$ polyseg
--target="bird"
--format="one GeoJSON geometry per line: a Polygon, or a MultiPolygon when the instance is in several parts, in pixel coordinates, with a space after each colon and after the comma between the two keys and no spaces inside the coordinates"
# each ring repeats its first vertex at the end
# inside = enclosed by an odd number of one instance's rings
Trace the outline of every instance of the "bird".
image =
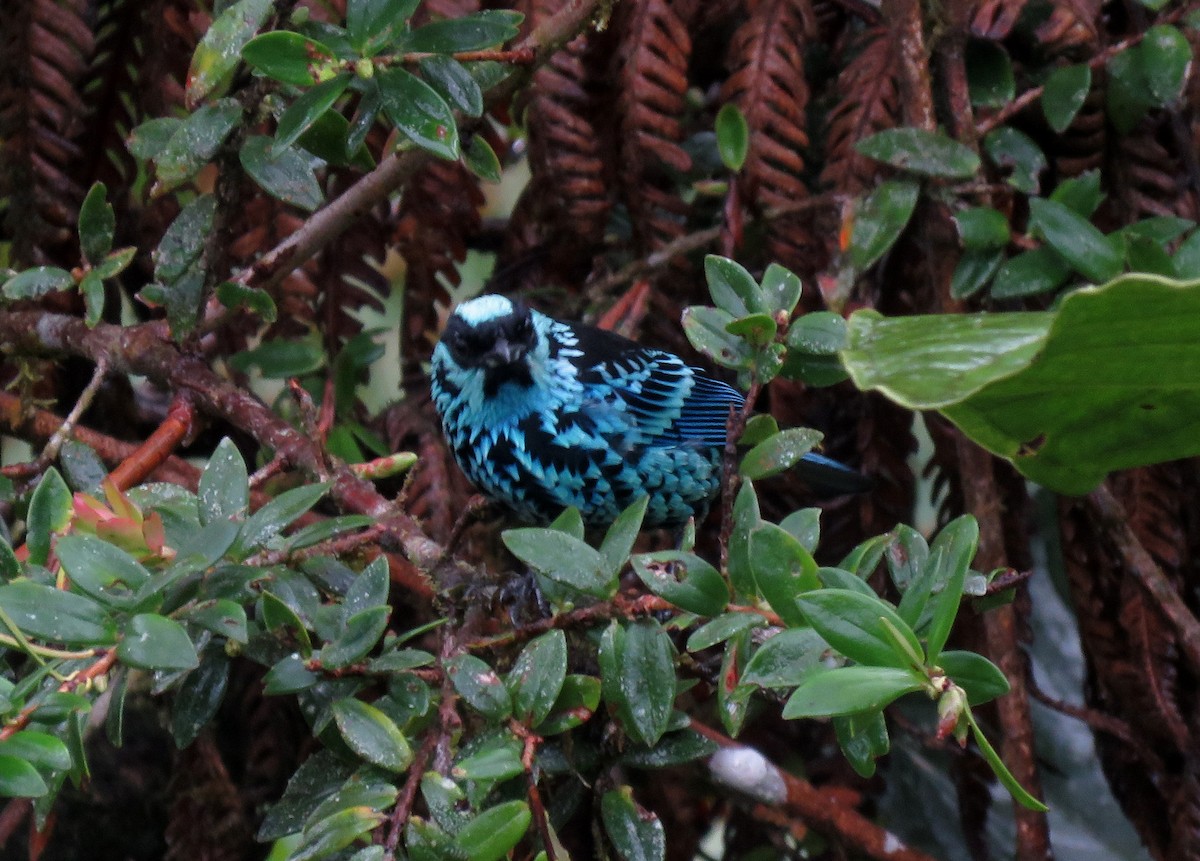
{"type": "MultiPolygon", "coordinates": [[[[729,411],[744,408],[743,393],[666,351],[647,347],[608,330],[552,318],[515,299],[487,293],[459,304],[449,317],[431,358],[431,394],[447,444],[461,469],[483,495],[528,523],[549,523],[572,505],[589,527],[608,526],[627,507],[644,496],[649,497],[643,527],[680,527],[693,517],[701,521],[720,489],[729,411]]],[[[828,458],[811,453],[805,457],[818,472],[861,478],[858,473],[828,458]]]]}

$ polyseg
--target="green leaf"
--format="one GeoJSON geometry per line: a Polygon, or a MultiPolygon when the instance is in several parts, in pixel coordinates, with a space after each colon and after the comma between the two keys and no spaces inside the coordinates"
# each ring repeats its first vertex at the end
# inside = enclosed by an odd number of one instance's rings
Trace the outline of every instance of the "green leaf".
{"type": "Polygon", "coordinates": [[[102,259],[92,271],[100,278],[104,280],[111,279],[125,270],[130,264],[136,255],[137,251],[136,247],[125,247],[108,254],[102,259]]]}
{"type": "Polygon", "coordinates": [[[72,755],[66,744],[58,737],[42,731],[24,729],[16,732],[8,738],[0,742],[0,756],[9,756],[18,758],[38,768],[54,771],[66,770],[72,767],[72,755]]]}
{"type": "Polygon", "coordinates": [[[936,576],[934,581],[942,588],[931,604],[933,616],[927,636],[927,660],[931,663],[936,663],[938,654],[944,646],[957,613],[970,563],[978,549],[979,529],[976,519],[969,515],[963,515],[948,524],[940,531],[931,548],[932,552],[942,554],[943,566],[936,576]]]}
{"type": "Polygon", "coordinates": [[[743,480],[733,505],[733,524],[729,544],[728,575],[735,592],[735,597],[754,598],[757,594],[757,587],[755,582],[751,563],[750,546],[751,534],[761,521],[756,491],[750,480],[743,480]]]}
{"type": "Polygon", "coordinates": [[[606,568],[613,576],[618,575],[628,559],[640,531],[649,502],[649,496],[642,496],[623,511],[609,527],[598,551],[604,560],[606,568]]]}
{"type": "Polygon", "coordinates": [[[353,698],[344,698],[334,702],[332,707],[334,719],[343,738],[352,750],[366,761],[392,772],[403,772],[413,760],[413,753],[407,740],[391,719],[378,708],[353,698]]]}
{"type": "Polygon", "coordinates": [[[795,511],[788,515],[780,522],[779,526],[794,537],[810,554],[815,552],[820,538],[820,524],[821,508],[806,508],[795,511]]]}
{"type": "Polygon", "coordinates": [[[456,160],[459,155],[459,134],[452,111],[440,95],[425,82],[401,68],[392,68],[376,76],[384,111],[396,128],[421,148],[443,159],[456,160]]]}
{"type": "Polygon", "coordinates": [[[523,528],[504,531],[501,536],[505,546],[518,558],[540,573],[552,580],[594,597],[608,598],[616,588],[615,574],[611,573],[606,560],[599,552],[578,538],[556,530],[541,528],[523,528]]]}
{"type": "Polygon", "coordinates": [[[837,351],[845,348],[847,335],[846,321],[840,315],[833,312],[815,312],[806,314],[794,321],[788,329],[787,344],[789,350],[783,373],[790,378],[803,380],[811,385],[821,386],[834,384],[846,379],[846,372],[837,356],[837,351]]]}
{"type": "Polygon", "coordinates": [[[307,818],[323,801],[339,790],[352,772],[352,767],[328,750],[319,749],[302,764],[291,777],[280,801],[268,811],[256,836],[259,841],[268,842],[301,831],[307,818]]]}
{"type": "Polygon", "coordinates": [[[756,688],[741,681],[750,648],[750,639],[749,632],[743,632],[726,642],[720,667],[716,676],[717,705],[716,709],[726,733],[731,737],[738,737],[749,714],[751,697],[755,693],[756,688]]]}
{"type": "Polygon", "coordinates": [[[520,13],[504,10],[489,10],[457,18],[434,21],[411,32],[404,40],[404,49],[409,52],[425,52],[443,54],[481,50],[515,38],[523,17],[520,13]]]}
{"type": "Polygon", "coordinates": [[[915,634],[891,606],[879,598],[872,598],[856,591],[837,589],[823,589],[806,593],[797,599],[809,623],[837,651],[860,664],[906,669],[923,663],[921,646],[915,634]]]}
{"type": "Polygon", "coordinates": [[[869,267],[891,248],[909,222],[919,197],[920,187],[915,181],[891,180],[882,183],[859,206],[854,219],[849,249],[850,260],[856,270],[863,271],[869,267]]]}
{"type": "Polygon", "coordinates": [[[174,117],[162,117],[149,120],[138,125],[130,133],[127,143],[129,150],[136,158],[144,160],[154,160],[165,147],[176,130],[182,126],[184,120],[174,117]]]}
{"type": "Polygon", "coordinates": [[[376,606],[361,611],[350,616],[346,621],[344,631],[321,649],[320,658],[322,665],[331,668],[345,667],[364,658],[379,641],[386,630],[390,612],[389,606],[376,606]]]}
{"type": "Polygon", "coordinates": [[[1015,97],[1015,80],[1011,61],[1006,50],[999,42],[977,40],[969,43],[965,55],[965,60],[970,102],[976,107],[999,108],[1009,103],[1015,97]]]}
{"type": "Polygon", "coordinates": [[[216,289],[216,296],[219,302],[226,308],[231,310],[244,309],[256,315],[265,323],[273,323],[277,317],[277,311],[274,301],[268,293],[260,288],[249,287],[236,282],[226,281],[218,285],[216,289]]]}
{"type": "Polygon", "coordinates": [[[802,683],[815,671],[824,671],[823,661],[828,651],[828,646],[824,639],[812,628],[806,626],[784,629],[771,636],[753,655],[747,665],[741,679],[742,684],[759,686],[765,688],[792,688],[802,683]]]}
{"type": "Polygon", "coordinates": [[[1016,802],[1025,808],[1039,812],[1047,812],[1048,807],[1024,789],[1004,764],[999,755],[991,745],[977,723],[972,712],[968,709],[965,715],[975,740],[985,760],[991,768],[1000,782],[1010,793],[1016,802]]]}
{"type": "Polygon", "coordinates": [[[1122,51],[1111,58],[1107,64],[1106,115],[1120,134],[1129,134],[1145,116],[1153,101],[1138,50],[1134,47],[1122,51]]]}
{"type": "Polygon", "coordinates": [[[1180,245],[1173,258],[1173,264],[1179,277],[1183,279],[1193,279],[1200,278],[1200,230],[1195,230],[1180,245]]]}
{"type": "Polygon", "coordinates": [[[918,174],[951,179],[966,179],[972,177],[980,167],[979,157],[968,147],[943,134],[911,127],[884,130],[858,142],[854,147],[863,155],[918,174]]]}
{"type": "Polygon", "coordinates": [[[1010,688],[1009,682],[1000,669],[989,660],[981,655],[967,651],[947,651],[940,654],[936,663],[952,681],[967,691],[969,705],[981,705],[1009,692],[1010,688]]]}
{"type": "Polygon", "coordinates": [[[1054,201],[1031,197],[1029,202],[1031,215],[1030,222],[1046,240],[1050,246],[1078,271],[1097,283],[1107,282],[1120,273],[1122,266],[1122,256],[1091,223],[1067,207],[1054,201]]]}
{"type": "Polygon", "coordinates": [[[745,116],[735,103],[727,102],[719,109],[715,123],[715,129],[718,151],[722,162],[726,168],[734,172],[740,171],[744,164],[748,153],[749,143],[749,128],[745,116]]]}
{"type": "Polygon", "coordinates": [[[498,861],[511,851],[525,834],[532,820],[528,807],[524,801],[508,801],[487,809],[464,826],[453,839],[455,848],[472,861],[498,861]]]}
{"type": "Polygon", "coordinates": [[[244,608],[239,604],[231,600],[222,598],[202,601],[186,612],[186,620],[229,640],[244,644],[248,642],[247,616],[244,608]]]}
{"type": "Polygon", "coordinates": [[[811,676],[789,698],[782,711],[783,719],[827,717],[880,710],[903,695],[922,689],[923,680],[910,671],[891,667],[857,665],[837,668],[811,676]]]}
{"type": "Polygon", "coordinates": [[[982,290],[996,275],[1005,259],[1004,250],[997,249],[992,251],[967,251],[961,256],[953,274],[950,288],[952,297],[959,299],[966,298],[982,290]]]}
{"type": "Polygon", "coordinates": [[[51,467],[46,470],[30,498],[27,519],[26,545],[29,555],[28,560],[31,564],[44,566],[48,561],[52,535],[63,532],[70,522],[73,511],[71,491],[56,468],[51,467]]]}
{"type": "Polygon", "coordinates": [[[332,50],[322,43],[294,32],[280,30],[265,33],[254,38],[244,45],[241,51],[242,59],[264,75],[287,84],[303,87],[323,82],[336,74],[337,61],[332,50]]]}
{"type": "Polygon", "coordinates": [[[872,777],[876,769],[876,759],[886,754],[890,747],[890,741],[885,720],[881,711],[870,711],[858,714],[835,717],[833,721],[839,744],[845,756],[857,773],[864,778],[872,777]]]}
{"type": "MultiPolygon", "coordinates": [[[[424,79],[451,107],[471,117],[481,117],[484,108],[483,93],[477,81],[463,65],[451,57],[443,55],[434,55],[420,59],[419,68],[424,79]]],[[[478,135],[476,139],[483,140],[478,135]]]]}
{"type": "Polygon", "coordinates": [[[497,722],[506,718],[512,713],[513,703],[508,689],[500,678],[490,666],[480,659],[472,655],[458,655],[446,662],[446,670],[455,689],[466,703],[492,721],[497,722]]]}
{"type": "MultiPolygon", "coordinates": [[[[710,254],[705,257],[704,268],[709,291],[717,307],[734,318],[740,318],[752,314],[767,312],[768,308],[765,295],[759,285],[748,271],[738,263],[726,257],[710,254]]],[[[726,331],[730,323],[726,323],[726,331]]]]}
{"type": "Polygon", "coordinates": [[[739,471],[743,477],[756,480],[777,474],[795,465],[819,443],[823,437],[820,432],[806,428],[792,428],[784,430],[769,438],[753,448],[743,457],[739,471]]]}
{"type": "Polygon", "coordinates": [[[273,8],[270,0],[240,0],[225,8],[209,27],[194,52],[187,76],[186,105],[190,110],[211,93],[222,91],[227,87],[244,46],[264,23],[273,8]]]}
{"type": "Polygon", "coordinates": [[[674,663],[674,648],[669,637],[658,622],[652,619],[640,619],[626,626],[619,679],[619,688],[629,708],[627,730],[644,745],[653,746],[668,728],[676,691],[674,663]]]}
{"type": "Polygon", "coordinates": [[[234,99],[222,99],[210,104],[204,105],[186,118],[154,158],[156,180],[150,196],[159,196],[175,188],[188,180],[214,157],[224,140],[241,119],[242,108],[234,99]]]}
{"type": "Polygon", "coordinates": [[[152,255],[155,266],[155,278],[166,285],[178,280],[200,260],[206,237],[211,231],[216,209],[216,198],[212,195],[202,195],[187,204],[172,222],[152,255]]]}
{"type": "Polygon", "coordinates": [[[397,31],[412,14],[420,0],[349,0],[346,11],[346,27],[351,41],[359,51],[369,43],[382,43],[388,41],[393,32],[397,31]]]}
{"type": "Polygon", "coordinates": [[[558,697],[566,677],[567,665],[567,651],[565,635],[561,629],[553,629],[529,643],[521,652],[508,675],[507,684],[512,697],[514,716],[528,726],[534,727],[547,717],[558,697]]]}
{"type": "Polygon", "coordinates": [[[667,733],[654,748],[647,750],[631,748],[624,752],[619,760],[621,764],[644,769],[668,768],[689,763],[710,756],[719,749],[717,744],[696,732],[688,730],[677,732],[667,733]]]}
{"type": "Polygon", "coordinates": [[[696,350],[705,355],[721,366],[737,369],[749,368],[751,361],[750,346],[742,339],[729,333],[726,328],[734,319],[732,315],[718,308],[703,306],[691,306],[683,312],[682,322],[685,335],[696,350]]]}
{"type": "Polygon", "coordinates": [[[719,572],[703,559],[690,552],[669,550],[635,555],[630,559],[634,571],[650,591],[684,610],[703,616],[715,616],[723,610],[729,599],[728,589],[719,572]]]}
{"type": "Polygon", "coordinates": [[[633,800],[632,792],[627,786],[605,793],[601,800],[601,815],[606,832],[622,861],[663,861],[666,856],[666,839],[663,827],[656,814],[644,809],[633,800]]]}
{"type": "Polygon", "coordinates": [[[791,534],[779,526],[766,522],[755,527],[750,536],[750,561],[758,591],[770,604],[773,609],[788,626],[804,625],[806,621],[795,600],[803,593],[821,587],[817,575],[817,564],[807,549],[791,534]]]}
{"type": "Polygon", "coordinates": [[[761,284],[761,290],[766,299],[768,313],[790,316],[798,303],[802,292],[802,285],[799,277],[778,263],[770,263],[765,271],[761,284]]]}
{"type": "Polygon", "coordinates": [[[172,619],[156,614],[139,614],[132,617],[117,648],[117,657],[121,662],[138,668],[156,670],[192,670],[200,664],[196,649],[182,625],[172,619]]]}
{"type": "Polygon", "coordinates": [[[1056,132],[1061,134],[1070,126],[1090,92],[1092,80],[1091,69],[1087,64],[1064,66],[1054,71],[1046,81],[1041,100],[1042,108],[1048,124],[1056,132]]]}
{"type": "Polygon", "coordinates": [[[56,267],[41,266],[27,269],[4,282],[2,290],[4,296],[9,299],[35,299],[54,291],[72,288],[75,284],[74,277],[66,270],[56,267]]]}
{"type": "Polygon", "coordinates": [[[689,636],[686,646],[688,651],[695,652],[704,650],[720,643],[746,630],[764,626],[767,621],[758,613],[738,612],[729,612],[719,616],[697,629],[689,636]]]}
{"type": "Polygon", "coordinates": [[[314,173],[311,158],[303,156],[297,149],[276,145],[269,136],[252,135],[244,143],[239,153],[239,159],[243,167],[255,182],[273,197],[308,211],[316,209],[323,201],[322,189],[314,173]]]}
{"type": "Polygon", "coordinates": [[[1063,285],[1071,277],[1072,267],[1048,245],[1019,254],[1001,265],[991,289],[991,296],[996,299],[1022,298],[1052,291],[1063,285]]]}
{"type": "Polygon", "coordinates": [[[264,693],[268,695],[278,695],[295,693],[310,688],[321,680],[321,676],[307,667],[304,661],[297,655],[289,655],[276,663],[264,676],[264,693]]]}
{"type": "Polygon", "coordinates": [[[137,604],[137,592],[150,580],[150,572],[125,551],[92,535],[74,534],[61,537],[55,545],[55,553],[74,586],[106,606],[128,609],[137,604]]]}
{"type": "Polygon", "coordinates": [[[455,764],[452,774],[456,777],[476,781],[502,781],[521,774],[524,770],[521,760],[522,743],[511,734],[488,739],[485,746],[455,764]]]}
{"type": "MultiPolygon", "coordinates": [[[[0,586],[0,608],[25,636],[72,645],[95,646],[113,645],[117,639],[116,627],[102,607],[92,599],[29,581],[22,580],[0,586]]],[[[6,634],[12,635],[12,631],[4,630],[6,634]]],[[[0,627],[7,628],[7,621],[0,627]]]]}
{"type": "Polygon", "coordinates": [[[583,542],[585,531],[585,527],[579,509],[573,506],[569,506],[553,521],[549,524],[548,528],[568,535],[583,542]]]}
{"type": "Polygon", "coordinates": [[[342,73],[308,90],[290,104],[280,117],[277,126],[274,145],[275,152],[287,150],[327,112],[348,87],[353,76],[348,73],[342,73]]]}
{"type": "Polygon", "coordinates": [[[247,519],[235,544],[234,552],[254,552],[315,505],[328,492],[331,482],[300,486],[284,492],[264,505],[247,519]]]}
{"type": "Polygon", "coordinates": [[[230,364],[236,369],[244,372],[256,367],[264,378],[283,379],[294,376],[303,376],[324,368],[326,364],[325,350],[318,336],[314,332],[302,340],[274,340],[261,343],[258,347],[236,354],[230,360],[230,364]]]}
{"type": "Polygon", "coordinates": [[[1007,184],[1027,194],[1036,194],[1039,188],[1039,176],[1046,168],[1047,164],[1045,156],[1035,142],[1027,135],[1009,126],[1001,126],[984,137],[984,148],[989,158],[998,168],[1011,169],[1007,184]]]}
{"type": "Polygon", "coordinates": [[[1140,44],[1135,47],[1136,59],[1154,105],[1160,107],[1166,107],[1180,98],[1192,59],[1192,51],[1188,41],[1178,28],[1167,24],[1160,24],[1149,28],[1140,44]]]}
{"type": "Polygon", "coordinates": [[[249,481],[245,463],[236,446],[228,437],[224,437],[217,446],[201,474],[198,489],[199,508],[201,524],[207,525],[213,521],[244,517],[249,505],[249,481]]]}
{"type": "Polygon", "coordinates": [[[7,754],[0,754],[0,796],[19,798],[35,798],[45,795],[50,789],[33,765],[23,759],[7,754]]]}
{"type": "Polygon", "coordinates": [[[85,305],[85,323],[88,328],[94,328],[101,318],[103,311],[105,299],[105,290],[102,278],[94,268],[86,273],[79,284],[79,290],[84,299],[85,305]]]}
{"type": "Polygon", "coordinates": [[[228,684],[229,660],[222,650],[209,650],[205,655],[198,668],[187,674],[177,690],[173,704],[171,720],[172,733],[176,746],[181,749],[191,744],[197,737],[202,729],[212,720],[224,697],[228,684]]]}
{"type": "Polygon", "coordinates": [[[1001,248],[1007,245],[1010,239],[1010,231],[1007,218],[993,207],[973,207],[958,212],[954,217],[964,249],[977,251],[1001,248]]]}
{"type": "Polygon", "coordinates": [[[549,715],[534,727],[538,735],[545,737],[563,732],[581,725],[594,713],[599,704],[601,693],[601,685],[599,679],[588,675],[572,674],[566,676],[564,683],[549,715]]]}
{"type": "Polygon", "coordinates": [[[464,160],[469,170],[482,180],[492,183],[500,183],[502,179],[502,168],[498,157],[488,142],[483,136],[476,134],[470,137],[467,148],[464,153],[464,160]]]}
{"type": "Polygon", "coordinates": [[[78,227],[82,255],[89,264],[96,265],[111,251],[116,225],[114,210],[106,198],[107,189],[103,182],[95,182],[79,208],[78,227]]]}

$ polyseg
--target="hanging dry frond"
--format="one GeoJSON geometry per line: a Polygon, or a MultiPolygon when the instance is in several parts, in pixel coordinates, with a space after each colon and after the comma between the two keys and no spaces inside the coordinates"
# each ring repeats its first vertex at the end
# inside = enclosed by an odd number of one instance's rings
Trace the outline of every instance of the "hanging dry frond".
{"type": "Polygon", "coordinates": [[[970,22],[970,30],[973,35],[983,39],[998,41],[1007,38],[1026,4],[1026,0],[982,0],[973,11],[970,22]]]}
{"type": "Polygon", "coordinates": [[[86,74],[95,39],[88,21],[91,5],[85,0],[34,0],[27,2],[5,4],[0,39],[0,198],[9,201],[3,223],[4,235],[13,241],[13,259],[19,263],[72,265],[78,262],[72,240],[77,208],[86,190],[71,175],[82,148],[77,143],[86,109],[78,87],[86,74]]]}
{"type": "Polygon", "coordinates": [[[1118,138],[1111,170],[1124,224],[1148,217],[1173,215],[1193,219],[1199,216],[1196,183],[1199,178],[1194,174],[1195,152],[1180,153],[1176,147],[1181,142],[1175,137],[1172,117],[1156,115],[1141,124],[1132,133],[1118,138]],[[1193,170],[1189,170],[1186,163],[1190,158],[1193,170]]]}
{"type": "Polygon", "coordinates": [[[635,0],[619,5],[612,27],[620,39],[615,59],[618,86],[617,119],[619,134],[619,181],[633,227],[635,241],[639,252],[657,248],[684,233],[687,207],[678,194],[671,172],[684,173],[691,169],[691,158],[681,146],[684,135],[682,118],[686,107],[687,74],[691,45],[684,5],[664,0],[635,0]]]}
{"type": "MultiPolygon", "coordinates": [[[[750,131],[750,145],[746,163],[736,179],[742,203],[761,213],[800,202],[810,195],[802,178],[808,144],[805,110],[810,92],[805,76],[803,51],[807,33],[816,28],[808,0],[762,0],[752,6],[750,17],[734,34],[729,51],[730,74],[722,89],[722,100],[736,104],[745,117],[750,131]]],[[[810,217],[776,217],[767,226],[768,257],[800,273],[810,273],[818,269],[810,217]]]]}

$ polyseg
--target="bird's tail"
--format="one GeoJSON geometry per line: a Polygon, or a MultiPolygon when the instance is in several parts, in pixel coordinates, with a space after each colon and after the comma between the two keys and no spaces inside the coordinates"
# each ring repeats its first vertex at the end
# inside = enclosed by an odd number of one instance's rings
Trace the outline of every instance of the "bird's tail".
{"type": "Polygon", "coordinates": [[[863,492],[870,489],[873,483],[868,477],[837,461],[816,453],[807,453],[796,467],[801,476],[813,490],[824,496],[832,496],[863,492]]]}

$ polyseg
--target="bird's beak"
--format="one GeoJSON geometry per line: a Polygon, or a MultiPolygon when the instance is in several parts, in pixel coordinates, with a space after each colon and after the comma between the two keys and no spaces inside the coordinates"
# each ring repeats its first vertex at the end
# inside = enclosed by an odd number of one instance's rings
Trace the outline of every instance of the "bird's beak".
{"type": "Polygon", "coordinates": [[[508,342],[505,338],[498,338],[493,345],[489,352],[484,355],[482,360],[484,365],[488,367],[496,367],[514,363],[523,357],[526,351],[523,345],[508,342]]]}

